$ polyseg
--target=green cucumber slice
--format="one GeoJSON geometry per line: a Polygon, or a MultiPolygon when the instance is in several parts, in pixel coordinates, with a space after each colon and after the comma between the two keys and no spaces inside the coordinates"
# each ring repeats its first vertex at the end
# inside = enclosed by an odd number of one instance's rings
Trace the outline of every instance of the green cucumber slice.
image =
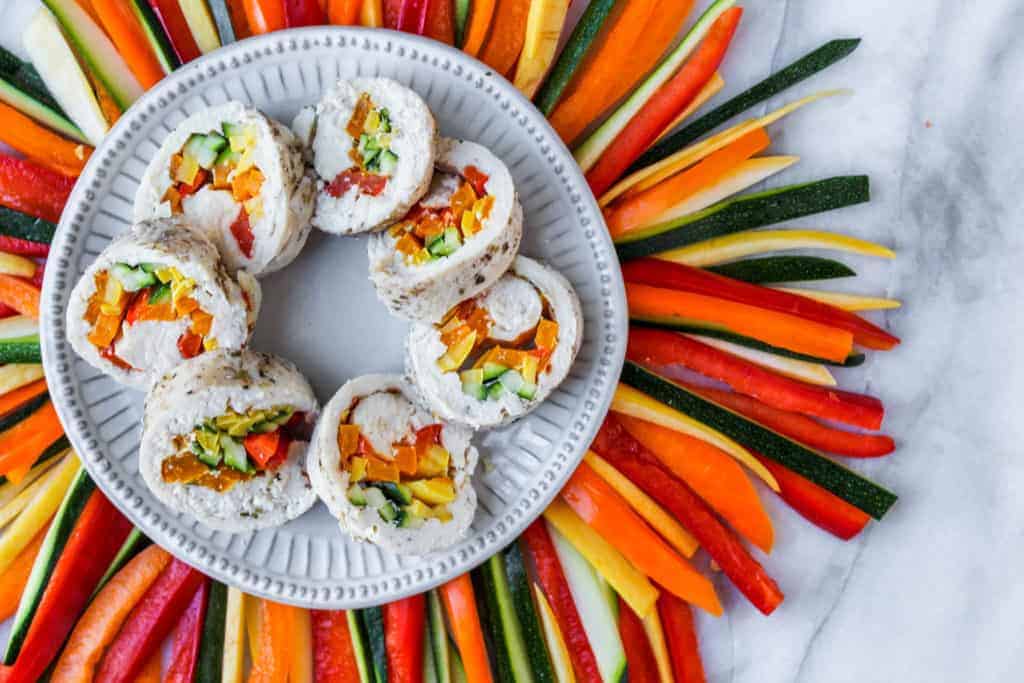
{"type": "Polygon", "coordinates": [[[232,437],[226,434],[220,434],[220,441],[225,464],[241,472],[250,472],[254,469],[242,444],[232,437]]]}
{"type": "Polygon", "coordinates": [[[359,610],[361,620],[364,625],[369,647],[370,659],[372,666],[372,680],[376,683],[388,683],[388,674],[386,642],[382,609],[378,607],[371,607],[359,610]]]}
{"type": "Polygon", "coordinates": [[[44,82],[32,64],[24,61],[0,46],[0,75],[26,94],[42,104],[54,110],[60,114],[65,115],[57,102],[53,98],[44,82]]]}
{"type": "Polygon", "coordinates": [[[549,524],[548,528],[559,560],[564,572],[590,644],[597,659],[598,666],[603,682],[617,682],[624,678],[626,666],[625,652],[619,635],[617,616],[607,601],[605,582],[564,536],[549,524]]]}
{"type": "Polygon", "coordinates": [[[159,304],[170,298],[171,292],[171,288],[169,283],[161,283],[152,288],[149,294],[148,303],[151,305],[159,304]]]}
{"type": "MultiPolygon", "coordinates": [[[[218,156],[218,152],[223,148],[223,146],[213,149],[213,143],[207,142],[210,136],[194,133],[188,139],[183,148],[183,155],[187,158],[195,159],[199,166],[208,170],[212,168],[218,156]]],[[[218,136],[220,140],[224,139],[218,136]]]]}
{"type": "Polygon", "coordinates": [[[471,0],[455,0],[455,28],[454,45],[458,47],[462,47],[464,38],[466,26],[470,11],[471,0]]]}
{"type": "Polygon", "coordinates": [[[524,646],[536,683],[555,683],[557,679],[555,675],[530,587],[530,579],[523,554],[517,542],[513,542],[503,552],[509,595],[520,625],[524,646]]]}
{"type": "Polygon", "coordinates": [[[0,364],[19,363],[41,363],[41,348],[39,334],[17,338],[0,340],[0,364]]]}
{"type": "Polygon", "coordinates": [[[398,156],[389,150],[383,150],[380,155],[379,161],[380,173],[387,175],[392,175],[397,168],[398,156]]]}
{"type": "Polygon", "coordinates": [[[499,380],[487,385],[487,397],[490,399],[498,399],[505,394],[505,389],[499,380]]]}
{"type": "Polygon", "coordinates": [[[14,665],[51,576],[77,521],[96,486],[83,468],[72,482],[48,530],[34,563],[11,626],[11,631],[2,662],[7,666],[14,665]]]}
{"type": "Polygon", "coordinates": [[[0,206],[0,234],[38,243],[50,244],[56,231],[56,224],[43,219],[34,217],[4,206],[0,206]]]}
{"type": "Polygon", "coordinates": [[[124,111],[143,94],[143,89],[104,32],[81,7],[75,0],[43,0],[44,4],[51,10],[60,24],[64,34],[76,52],[108,91],[114,101],[124,111]]]}
{"type": "Polygon", "coordinates": [[[363,489],[357,484],[352,484],[347,491],[346,496],[349,502],[354,505],[359,507],[363,507],[367,505],[367,499],[363,489]]]}
{"type": "Polygon", "coordinates": [[[551,114],[572,78],[609,15],[612,8],[615,4],[615,0],[593,0],[588,5],[555,63],[548,77],[534,99],[536,105],[546,116],[551,114]]]}
{"type": "Polygon", "coordinates": [[[143,269],[135,267],[129,266],[123,263],[116,263],[111,267],[110,271],[113,276],[118,279],[124,289],[129,292],[136,292],[142,289],[156,284],[157,280],[154,274],[147,272],[143,269]]]}
{"type": "Polygon", "coordinates": [[[216,467],[221,464],[222,458],[220,453],[212,453],[204,449],[200,443],[194,439],[190,445],[191,450],[199,460],[210,467],[216,467]]]}
{"type": "Polygon", "coordinates": [[[165,74],[169,74],[182,65],[173,46],[163,28],[162,24],[147,0],[129,0],[130,5],[137,20],[141,26],[148,42],[165,74]]]}
{"type": "Polygon", "coordinates": [[[500,553],[493,556],[473,572],[473,582],[481,613],[481,621],[495,665],[495,678],[503,683],[531,683],[533,679],[518,618],[513,606],[508,586],[503,557],[500,553]]]}
{"type": "Polygon", "coordinates": [[[378,513],[383,520],[395,526],[402,526],[406,514],[396,505],[394,501],[389,500],[382,505],[377,507],[378,513]]]}
{"type": "Polygon", "coordinates": [[[133,527],[131,531],[98,584],[92,595],[93,598],[109,581],[119,571],[133,558],[152,542],[137,528],[133,527]]]}
{"type": "Polygon", "coordinates": [[[704,268],[710,272],[755,284],[768,284],[831,279],[856,276],[856,272],[843,263],[830,259],[813,256],[795,255],[797,256],[775,256],[742,260],[704,268]]]}
{"type": "Polygon", "coordinates": [[[772,459],[822,487],[880,521],[897,499],[897,495],[835,462],[783,436],[698,395],[627,360],[620,381],[728,436],[742,445],[772,459]]]}
{"type": "Polygon", "coordinates": [[[627,175],[672,155],[728,120],[815,74],[851,54],[861,42],[859,38],[832,40],[731,99],[662,140],[642,155],[623,175],[627,175]]]}
{"type": "Polygon", "coordinates": [[[372,655],[365,626],[358,610],[347,610],[346,617],[360,679],[360,683],[374,683],[372,655]]]}
{"type": "Polygon", "coordinates": [[[499,363],[487,362],[482,367],[482,377],[483,381],[490,381],[496,379],[504,373],[509,370],[508,366],[499,363]]]}
{"type": "Polygon", "coordinates": [[[215,580],[211,580],[197,658],[194,683],[220,683],[222,676],[228,593],[227,586],[215,580]]]}
{"type": "Polygon", "coordinates": [[[429,637],[426,643],[427,648],[431,651],[435,670],[435,676],[438,683],[451,683],[451,659],[448,638],[445,625],[444,609],[440,598],[435,589],[427,594],[427,624],[429,637]]]}
{"type": "Polygon", "coordinates": [[[497,380],[507,392],[517,394],[523,386],[525,382],[521,374],[518,370],[510,369],[501,375],[497,380]]]}
{"type": "Polygon", "coordinates": [[[222,46],[235,42],[237,39],[231,19],[229,11],[225,0],[209,0],[209,6],[212,13],[219,37],[222,46]]]}
{"type": "Polygon", "coordinates": [[[231,149],[230,147],[225,147],[218,155],[215,161],[215,165],[230,164],[236,164],[240,161],[241,157],[240,153],[231,149]]]}
{"type": "Polygon", "coordinates": [[[479,400],[484,400],[487,396],[487,391],[484,385],[486,374],[486,370],[476,369],[470,369],[460,372],[461,385],[463,393],[479,400]]]}
{"type": "Polygon", "coordinates": [[[391,482],[380,482],[377,486],[388,499],[400,505],[407,505],[411,503],[413,498],[412,492],[409,487],[399,483],[391,482]]]}
{"type": "Polygon", "coordinates": [[[871,198],[867,175],[834,177],[802,184],[786,186],[723,201],[696,213],[643,229],[630,232],[615,242],[619,260],[628,260],[656,254],[721,236],[866,202],[871,198]]]}

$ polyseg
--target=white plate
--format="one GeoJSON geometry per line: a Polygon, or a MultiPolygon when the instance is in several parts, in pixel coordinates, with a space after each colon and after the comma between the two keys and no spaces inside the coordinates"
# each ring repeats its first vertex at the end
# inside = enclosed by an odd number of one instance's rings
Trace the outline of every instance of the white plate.
{"type": "MultiPolygon", "coordinates": [[[[322,27],[274,33],[231,45],[176,71],[143,97],[122,118],[93,155],[64,212],[43,286],[42,327],[44,365],[59,414],[87,469],[107,495],[150,538],[208,574],[253,593],[290,603],[323,608],[350,608],[380,603],[427,589],[474,567],[516,537],[545,507],[582,457],[609,405],[624,355],[627,316],[620,271],[599,211],[573,158],[541,115],[508,82],[477,61],[435,42],[390,31],[322,27]],[[132,201],[144,168],[170,130],[189,114],[229,99],[241,100],[286,123],[338,78],[381,75],[396,78],[424,96],[445,135],[479,141],[509,165],[524,207],[526,222],[523,252],[553,265],[572,281],[584,305],[585,342],[569,378],[531,415],[507,428],[476,436],[484,459],[474,481],[481,501],[469,538],[455,548],[423,557],[395,556],[342,535],[322,504],[286,526],[243,535],[215,532],[160,505],[145,487],[136,470],[143,395],[114,383],[73,354],[65,338],[64,313],[69,292],[85,268],[110,241],[129,227],[132,201]]],[[[264,306],[252,346],[293,359],[310,380],[324,403],[345,380],[366,372],[400,371],[406,324],[389,316],[368,282],[365,238],[330,237],[315,231],[300,257],[288,268],[263,280],[264,306]]]]}

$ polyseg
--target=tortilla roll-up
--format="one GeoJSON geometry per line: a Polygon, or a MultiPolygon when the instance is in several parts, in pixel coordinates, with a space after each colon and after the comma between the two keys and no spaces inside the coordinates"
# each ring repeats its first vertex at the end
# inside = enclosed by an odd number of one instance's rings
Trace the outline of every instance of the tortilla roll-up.
{"type": "Polygon", "coordinates": [[[183,214],[214,242],[231,271],[243,269],[258,277],[283,268],[297,256],[308,237],[314,202],[315,184],[303,161],[301,144],[287,127],[238,102],[229,102],[190,115],[172,131],[146,169],[135,198],[134,213],[136,221],[163,216],[183,214]]]}
{"type": "Polygon", "coordinates": [[[440,421],[417,403],[413,389],[398,375],[365,375],[348,381],[325,407],[314,434],[309,470],[313,488],[338,520],[342,531],[396,553],[418,555],[448,547],[464,539],[473,519],[477,500],[470,481],[479,457],[471,442],[472,431],[440,421]]]}
{"type": "Polygon", "coordinates": [[[161,502],[176,511],[188,513],[211,529],[241,531],[278,526],[306,512],[317,500],[306,474],[307,447],[319,407],[309,383],[291,362],[262,352],[221,350],[205,354],[182,364],[154,385],[146,399],[139,459],[139,469],[148,487],[161,502]]]}
{"type": "Polygon", "coordinates": [[[475,296],[495,283],[510,266],[518,250],[523,230],[523,214],[510,173],[504,163],[484,147],[472,142],[443,138],[439,142],[434,174],[428,193],[404,216],[386,231],[372,235],[368,244],[370,275],[379,297],[395,315],[414,321],[435,322],[461,300],[475,296]]]}
{"type": "Polygon", "coordinates": [[[181,216],[141,222],[109,244],[85,272],[71,293],[67,311],[68,339],[80,357],[119,382],[143,390],[182,361],[217,348],[238,349],[245,347],[254,327],[261,301],[261,287],[253,277],[241,270],[233,277],[223,264],[214,245],[202,233],[192,228],[181,216]]]}
{"type": "Polygon", "coordinates": [[[455,305],[437,324],[416,323],[411,327],[406,347],[406,371],[428,407],[443,419],[464,424],[476,429],[507,424],[527,414],[543,401],[566,377],[582,344],[583,322],[581,306],[575,291],[561,274],[529,258],[518,255],[509,271],[484,293],[455,305]]]}
{"type": "Polygon", "coordinates": [[[405,213],[427,190],[432,175],[437,132],[434,118],[424,101],[412,90],[388,78],[359,78],[340,81],[328,90],[317,105],[303,109],[291,126],[308,147],[317,182],[316,206],[312,224],[319,229],[334,234],[355,234],[383,228],[405,213]]]}

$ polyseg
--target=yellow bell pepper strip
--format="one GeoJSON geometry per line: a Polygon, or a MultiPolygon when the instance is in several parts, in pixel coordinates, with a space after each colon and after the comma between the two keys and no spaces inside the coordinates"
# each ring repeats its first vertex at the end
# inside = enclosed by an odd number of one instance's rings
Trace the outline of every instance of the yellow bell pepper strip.
{"type": "Polygon", "coordinates": [[[377,28],[383,26],[383,9],[381,0],[363,0],[360,11],[359,20],[360,25],[373,28],[377,28]]]}
{"type": "Polygon", "coordinates": [[[791,230],[775,230],[751,231],[722,236],[659,254],[656,258],[698,267],[710,266],[745,257],[778,251],[797,249],[826,249],[855,254],[890,259],[895,258],[895,253],[888,248],[871,242],[827,231],[795,229],[791,230]]]}
{"type": "Polygon", "coordinates": [[[564,26],[569,4],[563,0],[531,0],[526,23],[526,31],[524,45],[515,71],[514,86],[530,100],[534,97],[555,57],[561,32],[564,26]]]}
{"type": "Polygon", "coordinates": [[[642,622],[644,631],[646,635],[657,666],[657,672],[660,683],[674,683],[674,677],[665,635],[658,610],[654,609],[642,622]]]}
{"type": "Polygon", "coordinates": [[[46,485],[37,494],[23,513],[19,515],[0,538],[0,573],[5,571],[39,531],[52,517],[59,507],[71,483],[78,473],[81,465],[75,456],[64,460],[49,477],[46,485]]]}
{"type": "Polygon", "coordinates": [[[224,651],[222,663],[222,683],[244,683],[244,657],[245,635],[244,620],[246,596],[239,589],[229,586],[225,616],[225,630],[224,651]]]}
{"type": "Polygon", "coordinates": [[[902,304],[899,300],[887,298],[875,297],[848,293],[780,286],[773,289],[808,298],[851,312],[874,310],[884,310],[901,308],[902,304]]]}

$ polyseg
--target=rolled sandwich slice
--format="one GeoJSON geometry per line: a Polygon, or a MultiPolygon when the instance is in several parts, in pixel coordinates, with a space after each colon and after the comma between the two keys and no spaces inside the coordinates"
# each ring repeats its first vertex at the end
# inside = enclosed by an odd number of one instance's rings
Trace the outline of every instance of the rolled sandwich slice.
{"type": "Polygon", "coordinates": [[[306,474],[307,449],[319,407],[310,385],[294,365],[283,359],[260,352],[218,350],[186,362],[157,382],[146,398],[139,461],[140,473],[153,494],[171,509],[189,514],[210,528],[228,531],[243,531],[280,525],[304,513],[317,500],[306,474]]]}
{"type": "Polygon", "coordinates": [[[438,155],[429,192],[405,215],[386,231],[372,235],[368,244],[370,275],[379,297],[395,315],[415,321],[435,322],[461,300],[475,296],[492,285],[509,267],[518,251],[523,229],[523,214],[510,173],[504,163],[484,147],[472,142],[442,138],[438,146],[438,155]]]}
{"type": "Polygon", "coordinates": [[[69,342],[83,359],[121,383],[143,390],[184,360],[218,348],[241,349],[248,343],[261,304],[261,287],[251,275],[241,271],[233,277],[224,266],[213,243],[179,216],[142,222],[109,244],[82,276],[71,293],[66,316],[69,342]]]}
{"type": "Polygon", "coordinates": [[[428,407],[444,419],[477,428],[492,427],[509,423],[533,410],[565,379],[582,343],[583,321],[580,303],[570,284],[557,272],[529,258],[518,256],[509,271],[488,290],[455,306],[437,324],[413,324],[407,341],[406,370],[428,407]]]}
{"type": "Polygon", "coordinates": [[[303,161],[301,145],[289,129],[239,102],[230,102],[191,115],[172,131],[148,166],[137,191],[134,208],[135,220],[183,214],[215,243],[230,270],[243,269],[259,277],[284,267],[297,256],[308,236],[316,186],[303,161]]]}
{"type": "Polygon", "coordinates": [[[438,420],[416,402],[414,391],[397,375],[366,375],[348,381],[327,404],[315,431],[309,468],[312,485],[345,532],[396,553],[422,554],[454,545],[465,536],[475,514],[476,498],[470,479],[479,457],[471,442],[471,430],[438,420]]]}
{"type": "Polygon", "coordinates": [[[395,81],[385,78],[359,78],[340,81],[328,90],[317,106],[300,111],[292,127],[311,149],[312,161],[318,180],[314,225],[324,231],[336,234],[356,234],[385,227],[408,210],[425,192],[430,182],[435,155],[436,125],[430,110],[416,93],[395,81]]]}

